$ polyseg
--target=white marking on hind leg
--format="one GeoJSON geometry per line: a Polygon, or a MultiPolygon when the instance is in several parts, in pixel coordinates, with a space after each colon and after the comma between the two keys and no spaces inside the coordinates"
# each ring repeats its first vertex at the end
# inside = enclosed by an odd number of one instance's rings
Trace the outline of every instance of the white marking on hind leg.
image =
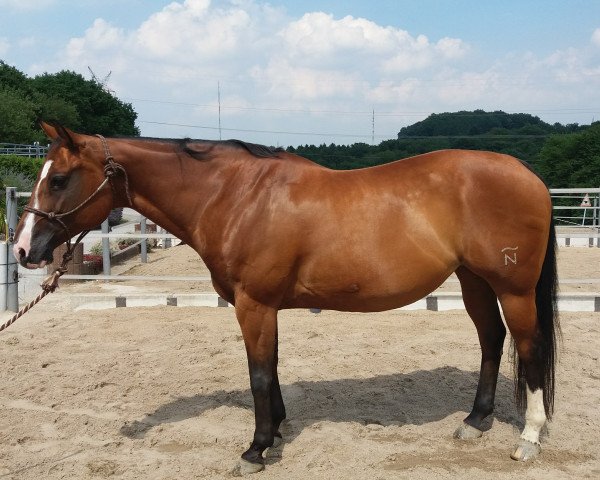
{"type": "Polygon", "coordinates": [[[539,388],[532,393],[528,385],[526,389],[527,401],[527,407],[525,417],[526,423],[520,438],[522,439],[539,445],[539,438],[540,432],[546,422],[546,416],[543,401],[543,391],[539,388]]]}

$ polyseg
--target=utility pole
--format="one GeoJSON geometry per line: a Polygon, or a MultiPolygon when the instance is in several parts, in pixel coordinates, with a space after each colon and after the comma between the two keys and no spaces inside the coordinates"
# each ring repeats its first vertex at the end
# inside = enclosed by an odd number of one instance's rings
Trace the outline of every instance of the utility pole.
{"type": "Polygon", "coordinates": [[[374,109],[373,107],[372,114],[372,145],[376,144],[375,143],[374,137],[375,135],[375,116],[374,109]]]}

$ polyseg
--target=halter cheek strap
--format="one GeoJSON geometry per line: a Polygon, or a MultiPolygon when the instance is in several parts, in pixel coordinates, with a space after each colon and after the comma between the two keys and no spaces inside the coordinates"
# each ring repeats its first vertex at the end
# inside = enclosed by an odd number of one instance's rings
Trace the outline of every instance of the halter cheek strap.
{"type": "Polygon", "coordinates": [[[74,244],[70,244],[72,236],[68,228],[62,219],[63,218],[76,212],[81,209],[94,199],[105,186],[109,182],[114,192],[115,190],[112,179],[121,172],[124,178],[125,193],[130,206],[132,203],[129,188],[127,172],[122,165],[114,161],[107,142],[103,135],[96,135],[101,141],[104,151],[106,163],[104,167],[104,179],[100,185],[83,201],[78,205],[70,210],[65,212],[47,212],[27,205],[24,210],[47,219],[52,222],[57,223],[63,229],[67,236],[67,250],[63,257],[63,262],[59,270],[66,269],[66,265],[72,258],[74,248],[78,245],[90,230],[83,231],[79,236],[74,244]]]}
{"type": "MultiPolygon", "coordinates": [[[[102,135],[98,134],[96,135],[101,141],[104,149],[106,165],[104,167],[104,173],[107,180],[111,181],[111,186],[114,192],[114,186],[111,179],[119,173],[123,173],[124,181],[125,192],[129,205],[132,206],[132,202],[129,188],[127,172],[121,164],[115,162],[112,154],[111,153],[106,140],[102,135]]],[[[88,199],[83,203],[87,203],[88,199]]]]}

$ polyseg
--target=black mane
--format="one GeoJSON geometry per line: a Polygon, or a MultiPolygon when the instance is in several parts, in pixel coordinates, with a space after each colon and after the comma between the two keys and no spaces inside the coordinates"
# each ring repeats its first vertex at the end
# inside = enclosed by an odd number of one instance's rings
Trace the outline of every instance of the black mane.
{"type": "Polygon", "coordinates": [[[236,149],[244,149],[255,157],[264,158],[270,158],[277,157],[279,153],[286,151],[280,147],[269,147],[264,145],[241,141],[236,139],[224,140],[200,140],[187,138],[179,139],[160,138],[148,137],[126,137],[129,139],[134,139],[153,142],[170,143],[177,145],[180,150],[196,159],[203,160],[207,159],[211,156],[213,148],[219,146],[224,146],[236,149]]]}
{"type": "Polygon", "coordinates": [[[263,145],[246,142],[234,139],[233,139],[222,142],[234,147],[243,148],[253,155],[257,157],[262,157],[266,158],[273,157],[277,157],[277,154],[284,151],[284,149],[280,147],[275,148],[263,145]]]}

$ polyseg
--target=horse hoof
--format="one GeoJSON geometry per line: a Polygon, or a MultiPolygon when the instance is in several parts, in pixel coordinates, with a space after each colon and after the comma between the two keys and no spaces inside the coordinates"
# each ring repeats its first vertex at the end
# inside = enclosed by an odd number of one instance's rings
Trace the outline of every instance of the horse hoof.
{"type": "Polygon", "coordinates": [[[483,435],[482,431],[466,423],[464,423],[458,427],[454,433],[454,438],[462,440],[471,440],[479,438],[483,435]]]}
{"type": "Polygon", "coordinates": [[[517,446],[515,450],[511,455],[511,459],[519,461],[528,461],[533,459],[539,455],[541,451],[541,448],[539,444],[533,443],[526,440],[521,440],[517,446]]]}
{"type": "Polygon", "coordinates": [[[276,448],[280,447],[283,443],[283,441],[282,436],[275,435],[274,438],[271,448],[276,448]]]}
{"type": "Polygon", "coordinates": [[[245,459],[240,459],[238,463],[234,468],[232,472],[233,476],[239,477],[248,475],[262,471],[265,467],[263,463],[255,463],[244,460],[245,459]]]}

